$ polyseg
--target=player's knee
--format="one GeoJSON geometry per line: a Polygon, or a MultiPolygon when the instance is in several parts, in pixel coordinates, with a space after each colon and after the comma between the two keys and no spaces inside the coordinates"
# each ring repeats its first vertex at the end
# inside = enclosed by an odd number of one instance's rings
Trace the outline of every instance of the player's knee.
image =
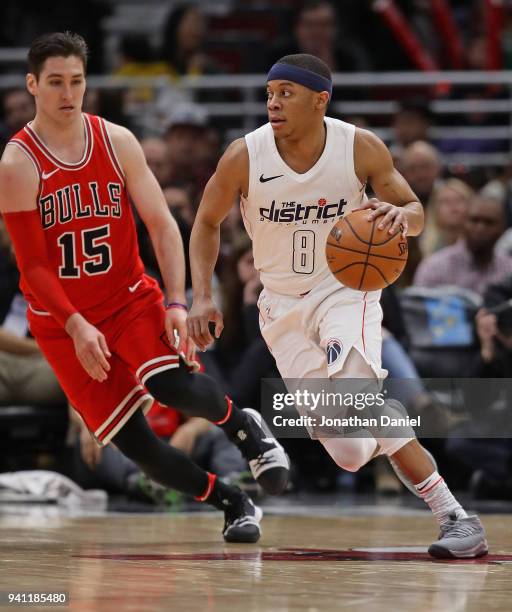
{"type": "Polygon", "coordinates": [[[351,472],[356,472],[369,461],[374,450],[375,444],[371,445],[366,443],[366,439],[345,439],[333,438],[322,440],[322,443],[330,455],[339,467],[351,472]]]}
{"type": "Polygon", "coordinates": [[[362,458],[352,457],[339,457],[336,462],[338,466],[349,472],[358,472],[360,468],[364,466],[367,463],[362,458]]]}
{"type": "Polygon", "coordinates": [[[206,374],[189,372],[182,367],[158,373],[146,381],[146,388],[157,401],[191,416],[197,416],[216,421],[222,418],[226,412],[226,401],[223,393],[215,380],[206,374]]]}
{"type": "Polygon", "coordinates": [[[191,374],[180,368],[163,371],[154,375],[146,381],[145,385],[150,394],[159,402],[177,409],[182,410],[186,409],[190,400],[190,383],[189,379],[191,374]]]}

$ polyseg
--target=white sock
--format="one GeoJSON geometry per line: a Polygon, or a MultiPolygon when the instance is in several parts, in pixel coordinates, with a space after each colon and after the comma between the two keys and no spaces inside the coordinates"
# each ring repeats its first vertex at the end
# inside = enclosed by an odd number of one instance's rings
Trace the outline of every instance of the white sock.
{"type": "Polygon", "coordinates": [[[449,516],[455,514],[457,518],[467,518],[467,514],[457,501],[448,488],[442,477],[435,470],[427,479],[414,486],[421,497],[427,504],[430,508],[434,516],[440,525],[450,520],[449,516]]]}

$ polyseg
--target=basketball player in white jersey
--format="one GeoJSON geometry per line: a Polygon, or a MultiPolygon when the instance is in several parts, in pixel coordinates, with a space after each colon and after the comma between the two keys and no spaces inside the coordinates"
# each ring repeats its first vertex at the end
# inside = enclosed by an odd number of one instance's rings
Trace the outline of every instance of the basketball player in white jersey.
{"type": "MultiPolygon", "coordinates": [[[[369,220],[379,217],[379,227],[416,236],[423,228],[423,208],[405,180],[395,169],[388,149],[373,133],[324,115],[332,92],[332,80],[328,66],[312,55],[300,54],[282,57],[271,69],[267,77],[267,106],[269,122],[228,146],[206,188],[193,228],[190,244],[194,303],[188,319],[189,333],[201,350],[213,341],[207,324],[214,321],[216,338],[223,329],[222,316],[211,299],[211,279],[219,248],[219,227],[234,201],[240,196],[244,224],[253,242],[254,261],[264,287],[259,302],[261,331],[284,379],[384,378],[387,372],[381,368],[381,324],[380,291],[362,292],[343,287],[329,272],[324,252],[327,235],[339,218],[358,208],[368,209],[369,220]],[[377,197],[367,201],[364,189],[368,181],[377,197]]],[[[435,557],[468,558],[484,555],[488,549],[484,530],[477,516],[468,516],[440,477],[433,459],[415,438],[411,428],[409,437],[327,438],[320,440],[339,467],[355,472],[377,454],[386,454],[402,481],[428,504],[442,529],[438,540],[428,550],[435,557]]]]}

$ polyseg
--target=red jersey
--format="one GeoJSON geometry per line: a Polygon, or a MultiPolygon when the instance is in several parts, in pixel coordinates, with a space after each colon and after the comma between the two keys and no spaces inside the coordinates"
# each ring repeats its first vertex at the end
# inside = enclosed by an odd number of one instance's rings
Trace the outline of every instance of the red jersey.
{"type": "MultiPolygon", "coordinates": [[[[38,208],[46,242],[50,266],[58,277],[65,292],[75,308],[93,324],[106,318],[126,303],[126,296],[133,293],[122,290],[132,286],[143,277],[144,267],[139,255],[136,228],[122,169],[118,161],[104,119],[83,113],[82,118],[85,135],[85,151],[81,160],[73,164],[63,162],[52,153],[28,124],[11,139],[8,144],[20,148],[32,161],[39,176],[38,208]]],[[[21,271],[20,286],[31,309],[38,314],[47,314],[30,291],[21,271]]]]}

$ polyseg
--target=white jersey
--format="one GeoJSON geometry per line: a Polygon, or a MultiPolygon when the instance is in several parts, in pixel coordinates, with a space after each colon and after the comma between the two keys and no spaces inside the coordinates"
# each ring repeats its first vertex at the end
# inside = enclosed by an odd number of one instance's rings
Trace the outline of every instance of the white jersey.
{"type": "Polygon", "coordinates": [[[241,209],[245,227],[253,242],[254,263],[265,288],[280,294],[297,296],[308,292],[330,275],[325,255],[325,246],[329,232],[336,222],[365,199],[364,187],[357,178],[354,167],[354,145],[355,126],[333,118],[325,117],[327,135],[323,153],[315,165],[305,173],[301,174],[294,171],[283,161],[277,149],[272,128],[269,122],[245,136],[249,155],[249,185],[247,198],[241,197],[241,209]]]}

